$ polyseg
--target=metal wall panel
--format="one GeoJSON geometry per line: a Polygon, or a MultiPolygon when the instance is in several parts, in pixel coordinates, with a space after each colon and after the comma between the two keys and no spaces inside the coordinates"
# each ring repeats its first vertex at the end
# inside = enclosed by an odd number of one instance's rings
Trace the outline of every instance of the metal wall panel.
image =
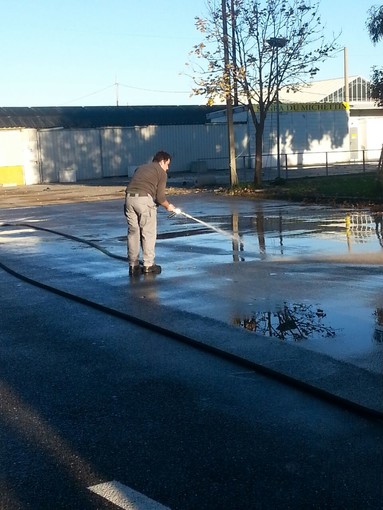
{"type": "Polygon", "coordinates": [[[110,128],[101,130],[102,148],[102,160],[103,176],[128,175],[128,170],[151,160],[152,156],[159,150],[165,150],[172,155],[171,171],[182,172],[189,172],[193,161],[214,159],[217,163],[219,159],[227,159],[227,128],[223,125],[197,125],[195,126],[156,126],[125,128],[110,128]]]}
{"type": "Polygon", "coordinates": [[[9,130],[0,130],[0,141],[1,145],[0,158],[0,166],[6,166],[23,165],[24,138],[23,129],[11,129],[9,130]]]}
{"type": "MultiPolygon", "coordinates": [[[[228,144],[227,125],[221,124],[134,127],[130,128],[112,128],[73,130],[39,130],[39,141],[42,182],[59,182],[61,173],[75,171],[77,180],[82,180],[131,175],[134,169],[142,163],[149,162],[157,151],[164,150],[172,155],[171,172],[188,172],[202,162],[201,169],[228,169],[228,144]]],[[[236,126],[237,151],[240,156],[239,167],[243,156],[248,154],[248,141],[246,125],[236,126]]]]}
{"type": "MultiPolygon", "coordinates": [[[[322,165],[325,153],[335,153],[338,161],[347,160],[349,147],[349,115],[346,109],[332,110],[280,112],[280,155],[288,154],[289,164],[295,165],[298,156],[300,165],[322,165]]],[[[269,112],[265,122],[265,127],[263,135],[264,144],[263,149],[263,168],[275,167],[277,163],[277,113],[269,112]]],[[[255,156],[255,128],[249,117],[250,149],[250,153],[255,156]]]]}
{"type": "Polygon", "coordinates": [[[76,180],[81,180],[98,178],[102,177],[102,173],[100,153],[100,143],[98,130],[89,129],[79,130],[61,130],[45,130],[39,131],[39,142],[42,182],[59,182],[60,172],[67,170],[74,170],[76,174],[76,180]]]}
{"type": "Polygon", "coordinates": [[[40,182],[36,129],[12,129],[6,130],[0,129],[0,167],[2,176],[0,176],[0,184],[35,184],[40,182]]]}

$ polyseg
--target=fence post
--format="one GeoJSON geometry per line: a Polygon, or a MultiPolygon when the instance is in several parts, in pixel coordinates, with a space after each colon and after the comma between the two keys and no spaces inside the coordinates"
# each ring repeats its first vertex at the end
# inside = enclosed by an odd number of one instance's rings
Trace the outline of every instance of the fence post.
{"type": "Polygon", "coordinates": [[[288,161],[287,154],[284,154],[285,164],[285,171],[286,181],[288,178],[288,161]]]}
{"type": "Polygon", "coordinates": [[[366,168],[365,153],[365,149],[362,150],[363,164],[363,173],[365,173],[366,168]]]}
{"type": "Polygon", "coordinates": [[[381,175],[383,168],[383,143],[382,145],[381,152],[379,161],[378,166],[378,173],[380,173],[381,175]]]}
{"type": "Polygon", "coordinates": [[[326,154],[326,176],[328,176],[328,152],[324,153],[326,154]]]}

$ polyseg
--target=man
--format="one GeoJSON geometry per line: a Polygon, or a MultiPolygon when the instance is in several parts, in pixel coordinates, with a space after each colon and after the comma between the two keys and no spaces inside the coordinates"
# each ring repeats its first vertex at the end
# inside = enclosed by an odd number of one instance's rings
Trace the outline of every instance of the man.
{"type": "Polygon", "coordinates": [[[125,214],[128,225],[128,234],[127,241],[129,268],[129,275],[133,276],[141,273],[139,262],[140,247],[142,248],[143,262],[142,272],[146,274],[151,273],[157,274],[161,273],[161,266],[155,264],[155,246],[157,234],[157,206],[161,205],[168,211],[174,211],[175,206],[168,202],[165,193],[167,178],[167,173],[172,157],[166,152],[160,151],[155,154],[151,163],[145,164],[137,168],[125,192],[125,214]]]}

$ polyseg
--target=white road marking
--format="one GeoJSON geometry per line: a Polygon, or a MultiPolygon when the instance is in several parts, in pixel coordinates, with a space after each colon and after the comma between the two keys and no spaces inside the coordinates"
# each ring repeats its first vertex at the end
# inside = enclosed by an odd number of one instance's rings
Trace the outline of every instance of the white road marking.
{"type": "Polygon", "coordinates": [[[125,510],[170,510],[170,508],[164,506],[123,484],[117,481],[107,482],[88,487],[89,490],[103,497],[121,508],[125,510]]]}

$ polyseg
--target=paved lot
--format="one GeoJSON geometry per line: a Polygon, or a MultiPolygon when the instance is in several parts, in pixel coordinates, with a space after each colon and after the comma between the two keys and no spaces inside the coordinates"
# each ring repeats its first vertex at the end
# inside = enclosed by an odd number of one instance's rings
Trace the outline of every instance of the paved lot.
{"type": "MultiPolygon", "coordinates": [[[[128,280],[126,262],[107,257],[102,252],[50,233],[34,230],[24,235],[17,231],[4,246],[2,262],[14,270],[70,292],[132,314],[145,321],[152,322],[220,350],[244,359],[276,374],[281,374],[357,405],[379,412],[383,411],[382,390],[382,350],[378,345],[372,353],[373,358],[341,360],[304,349],[300,346],[264,338],[231,326],[234,318],[243,316],[249,308],[249,300],[255,299],[254,288],[258,289],[257,299],[266,299],[268,303],[284,299],[316,302],[324,293],[338,293],[339,299],[348,299],[358,286],[367,285],[366,292],[371,278],[364,285],[366,268],[379,279],[381,275],[382,253],[333,257],[328,259],[307,257],[302,260],[264,260],[258,255],[248,255],[245,265],[240,263],[241,251],[233,252],[233,241],[217,234],[212,241],[202,241],[200,225],[169,220],[162,211],[159,218],[160,229],[157,247],[157,262],[163,264],[163,274],[152,278],[128,280]],[[141,303],[151,303],[151,317],[141,303]]],[[[2,222],[27,223],[71,235],[101,247],[123,259],[126,253],[125,242],[126,227],[121,213],[125,181],[112,179],[104,182],[40,185],[0,190],[2,222]]],[[[169,193],[176,204],[197,217],[214,218],[224,206],[230,210],[231,199],[197,190],[170,188],[169,193]]],[[[236,211],[247,211],[248,202],[236,201],[236,211]]]]}
{"type": "MultiPolygon", "coordinates": [[[[258,288],[257,298],[266,297],[269,302],[285,298],[313,300],[331,293],[344,300],[357,290],[370,302],[381,279],[381,253],[337,255],[327,260],[319,257],[271,260],[262,257],[262,250],[234,249],[232,238],[207,233],[203,225],[185,223],[161,213],[157,258],[164,268],[161,275],[129,279],[125,256],[126,227],[122,213],[124,182],[109,181],[107,185],[54,185],[0,190],[0,222],[9,225],[1,229],[0,275],[2,312],[0,337],[1,377],[0,394],[2,475],[0,479],[0,509],[115,509],[110,499],[93,494],[88,488],[118,482],[152,499],[140,508],[150,509],[154,500],[173,510],[270,510],[367,508],[373,510],[382,509],[383,378],[373,359],[343,360],[288,342],[266,338],[230,324],[231,313],[242,313],[258,288]]],[[[196,190],[186,193],[173,188],[174,202],[185,210],[214,223],[222,208],[245,212],[250,206],[248,201],[234,200],[196,190]]]]}

